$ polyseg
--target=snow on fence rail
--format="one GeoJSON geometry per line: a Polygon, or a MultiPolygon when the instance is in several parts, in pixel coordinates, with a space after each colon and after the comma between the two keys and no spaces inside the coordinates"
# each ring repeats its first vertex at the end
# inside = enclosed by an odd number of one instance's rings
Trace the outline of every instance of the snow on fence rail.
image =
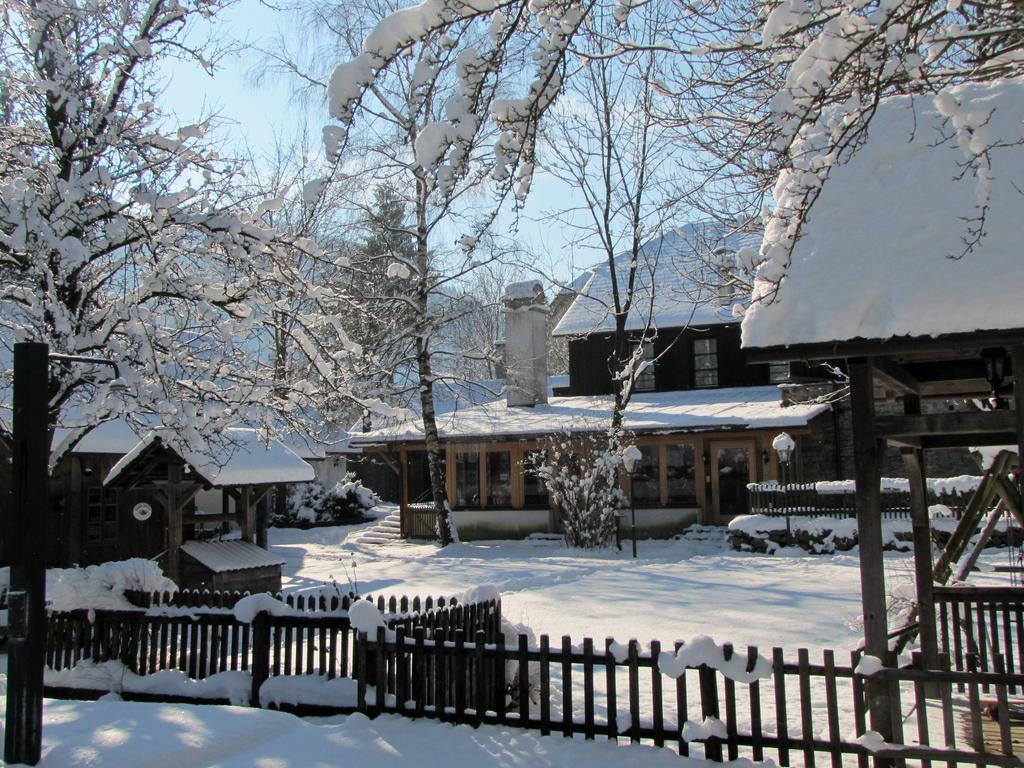
{"type": "MultiPolygon", "coordinates": [[[[51,615],[46,659],[51,668],[69,673],[48,672],[50,695],[83,695],[54,685],[72,686],[76,664],[120,664],[135,677],[121,689],[126,698],[158,699],[159,686],[144,683],[172,673],[193,681],[241,681],[245,702],[308,714],[358,711],[532,728],[547,734],[642,741],[710,759],[774,759],[779,765],[813,765],[826,754],[832,765],[867,766],[872,756],[956,765],[1022,765],[1013,754],[1014,729],[1009,718],[1008,694],[1023,686],[1021,619],[1024,606],[1020,591],[981,589],[937,590],[944,648],[955,650],[941,656],[940,669],[900,668],[865,663],[855,651],[846,664],[828,649],[815,662],[804,648],[788,659],[779,647],[767,652],[714,645],[707,637],[670,645],[583,641],[518,636],[506,642],[497,599],[433,609],[430,613],[384,616],[370,637],[356,629],[368,626],[356,616],[284,606],[278,614],[260,610],[249,624],[230,611],[165,605],[138,611],[82,611],[51,615]],[[893,742],[885,745],[867,731],[866,686],[881,685],[893,707],[893,742]]],[[[166,700],[235,699],[187,687],[163,691],[166,700]]]]}
{"type": "MultiPolygon", "coordinates": [[[[782,485],[774,481],[748,484],[752,513],[770,516],[815,516],[844,518],[856,516],[856,492],[854,480],[810,483],[797,483],[782,485]]],[[[941,504],[948,507],[957,518],[973,495],[981,478],[972,476],[929,480],[929,505],[941,504]]],[[[881,509],[883,516],[893,518],[910,517],[910,495],[906,480],[883,478],[881,497],[881,509]]]]}

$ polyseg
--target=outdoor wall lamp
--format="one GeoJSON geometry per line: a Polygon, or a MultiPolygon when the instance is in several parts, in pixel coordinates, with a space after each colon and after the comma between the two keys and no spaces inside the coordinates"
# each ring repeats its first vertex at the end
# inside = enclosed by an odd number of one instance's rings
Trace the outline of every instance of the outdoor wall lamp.
{"type": "Polygon", "coordinates": [[[991,393],[989,404],[994,409],[1006,408],[1008,404],[1000,395],[1004,379],[1007,355],[1003,347],[984,348],[981,353],[985,371],[985,377],[991,388],[991,393]]]}

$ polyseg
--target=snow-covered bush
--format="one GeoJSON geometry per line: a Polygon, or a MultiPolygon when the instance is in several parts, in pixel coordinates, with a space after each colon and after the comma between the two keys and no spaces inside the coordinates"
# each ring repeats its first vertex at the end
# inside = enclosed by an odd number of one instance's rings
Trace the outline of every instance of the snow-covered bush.
{"type": "Polygon", "coordinates": [[[316,482],[294,485],[288,493],[285,515],[275,515],[271,524],[278,526],[304,526],[327,523],[331,524],[360,522],[367,519],[366,512],[381,501],[375,493],[349,474],[345,480],[330,488],[316,482]]]}
{"type": "Polygon", "coordinates": [[[109,562],[83,568],[49,569],[46,574],[46,595],[48,608],[53,611],[69,611],[79,609],[104,609],[121,610],[133,607],[125,596],[125,592],[177,592],[177,585],[165,576],[159,566],[153,561],[142,558],[132,558],[123,561],[109,562]]]}
{"type": "Polygon", "coordinates": [[[537,454],[530,467],[543,481],[562,522],[567,546],[589,549],[607,546],[614,541],[617,523],[617,514],[628,505],[628,501],[618,484],[618,470],[621,465],[621,445],[617,439],[590,434],[558,434],[547,440],[546,452],[537,454]]]}

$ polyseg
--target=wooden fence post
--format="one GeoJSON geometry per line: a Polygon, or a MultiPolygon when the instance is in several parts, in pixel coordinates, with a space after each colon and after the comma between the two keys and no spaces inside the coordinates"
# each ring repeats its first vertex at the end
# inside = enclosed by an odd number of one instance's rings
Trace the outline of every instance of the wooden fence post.
{"type": "Polygon", "coordinates": [[[260,689],[263,683],[269,678],[270,658],[270,627],[269,614],[261,610],[253,619],[251,626],[252,650],[252,657],[251,670],[252,684],[250,706],[261,707],[260,696],[260,689]]]}
{"type": "MultiPolygon", "coordinates": [[[[716,719],[720,719],[719,701],[716,674],[715,670],[705,665],[701,665],[698,670],[699,685],[703,718],[712,717],[716,719]]],[[[715,762],[722,762],[723,758],[722,746],[719,737],[709,736],[705,741],[705,758],[715,762]]]]}

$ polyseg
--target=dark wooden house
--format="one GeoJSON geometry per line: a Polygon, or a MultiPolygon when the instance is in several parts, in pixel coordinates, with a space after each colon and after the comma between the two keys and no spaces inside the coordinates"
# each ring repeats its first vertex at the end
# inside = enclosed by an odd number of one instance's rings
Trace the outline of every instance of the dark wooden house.
{"type": "MultiPolygon", "coordinates": [[[[754,242],[749,236],[721,236],[708,227],[693,225],[647,243],[641,254],[646,261],[635,312],[627,329],[649,364],[638,378],[624,424],[643,454],[642,469],[627,487],[638,509],[638,525],[644,535],[671,535],[694,523],[721,524],[749,510],[747,483],[779,478],[779,466],[771,441],[784,429],[798,442],[792,478],[832,479],[837,469],[834,413],[826,402],[789,403],[778,385],[802,382],[813,369],[783,364],[750,364],[740,342],[740,327],[732,308],[742,300],[730,292],[712,288],[738,247],[754,242]]],[[[464,538],[521,536],[536,531],[557,531],[559,525],[542,484],[527,469],[531,457],[554,433],[598,433],[607,428],[612,404],[610,270],[603,265],[577,281],[581,291],[554,329],[555,336],[569,340],[569,382],[548,396],[545,347],[546,305],[536,291],[518,289],[506,298],[506,397],[450,411],[439,418],[440,436],[446,448],[446,476],[457,527],[464,538]]],[[[423,439],[418,423],[409,422],[352,437],[366,452],[387,456],[402,478],[403,531],[408,535],[432,536],[433,517],[415,504],[429,495],[423,439]]]]}

